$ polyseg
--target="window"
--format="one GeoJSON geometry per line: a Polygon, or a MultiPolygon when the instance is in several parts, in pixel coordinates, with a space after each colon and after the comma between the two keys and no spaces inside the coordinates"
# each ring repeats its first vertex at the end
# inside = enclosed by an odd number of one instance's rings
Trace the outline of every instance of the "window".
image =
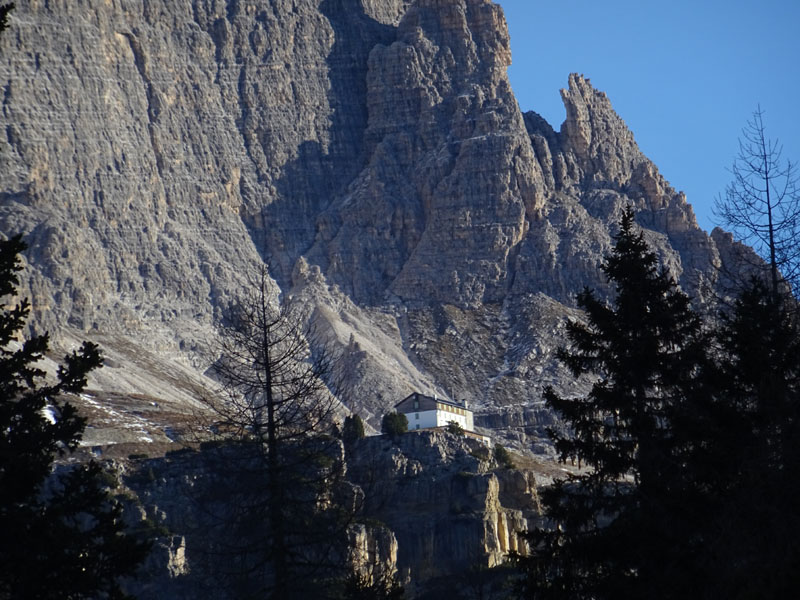
{"type": "Polygon", "coordinates": [[[415,413],[415,419],[418,420],[419,420],[419,413],[417,413],[419,412],[415,413]]]}
{"type": "Polygon", "coordinates": [[[420,425],[418,424],[416,424],[416,429],[418,430],[420,429],[420,425]]]}

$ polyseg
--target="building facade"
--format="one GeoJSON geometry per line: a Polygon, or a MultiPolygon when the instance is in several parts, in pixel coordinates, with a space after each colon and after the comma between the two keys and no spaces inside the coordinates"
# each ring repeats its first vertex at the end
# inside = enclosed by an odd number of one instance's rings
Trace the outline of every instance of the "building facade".
{"type": "Polygon", "coordinates": [[[465,431],[474,432],[473,412],[468,408],[466,400],[460,403],[434,396],[429,396],[415,392],[410,395],[395,405],[395,410],[405,415],[408,420],[408,427],[410,431],[422,429],[447,426],[450,422],[454,422],[461,426],[465,431]]]}

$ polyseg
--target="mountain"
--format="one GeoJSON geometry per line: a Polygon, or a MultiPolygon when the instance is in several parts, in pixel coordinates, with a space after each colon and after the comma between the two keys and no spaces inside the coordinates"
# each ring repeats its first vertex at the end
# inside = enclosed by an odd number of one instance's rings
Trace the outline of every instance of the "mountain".
{"type": "MultiPolygon", "coordinates": [[[[30,246],[23,290],[33,302],[34,328],[50,330],[62,350],[85,338],[102,344],[109,361],[91,382],[91,411],[141,430],[132,440],[151,439],[190,413],[198,395],[214,385],[203,373],[213,358],[214,325],[262,263],[268,263],[277,294],[299,298],[341,354],[351,387],[342,401],[377,426],[382,413],[413,390],[469,400],[480,424],[516,447],[547,452],[540,428],[552,418],[540,405],[544,385],[570,386],[554,357],[568,318],[577,315],[573,297],[585,286],[607,289],[599,268],[623,206],[632,205],[652,247],[700,307],[717,282],[717,270],[731,253],[732,239],[718,230],[710,237],[699,228],[684,195],[675,191],[641,150],[606,96],[581,75],[571,74],[562,96],[568,117],[557,131],[534,112],[521,113],[505,72],[512,58],[503,10],[488,0],[111,0],[101,1],[20,2],[0,43],[0,78],[5,135],[0,136],[0,233],[24,232],[30,246]],[[140,418],[144,406],[153,420],[140,418]]],[[[108,443],[98,423],[86,443],[108,443]]]]}

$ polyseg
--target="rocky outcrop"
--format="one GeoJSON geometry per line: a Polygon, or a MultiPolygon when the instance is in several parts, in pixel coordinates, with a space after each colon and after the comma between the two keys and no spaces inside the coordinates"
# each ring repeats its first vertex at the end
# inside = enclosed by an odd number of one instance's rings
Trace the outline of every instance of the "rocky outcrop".
{"type": "Polygon", "coordinates": [[[639,150],[632,135],[621,118],[615,113],[605,93],[595,90],[588,80],[576,74],[570,74],[568,88],[560,91],[567,115],[562,131],[562,146],[565,152],[574,162],[580,180],[587,179],[603,187],[616,186],[621,188],[638,166],[648,161],[639,150]]]}
{"type": "Polygon", "coordinates": [[[348,544],[350,551],[347,561],[352,571],[362,578],[364,582],[370,585],[374,585],[379,582],[391,582],[397,575],[397,556],[398,546],[396,537],[388,528],[360,523],[356,523],[348,528],[348,544]]]}
{"type": "Polygon", "coordinates": [[[558,132],[535,113],[521,114],[506,74],[511,52],[502,9],[488,0],[270,0],[263,2],[208,0],[115,0],[103,1],[20,2],[0,43],[0,79],[5,136],[0,136],[0,233],[26,232],[30,247],[23,291],[32,298],[36,328],[50,330],[61,349],[87,337],[108,348],[115,366],[91,381],[97,398],[125,396],[190,405],[192,396],[214,387],[202,374],[210,361],[214,324],[248,285],[248,275],[266,261],[275,280],[275,293],[301,297],[339,354],[350,392],[342,400],[377,426],[382,413],[411,391],[446,394],[469,400],[480,420],[517,447],[547,451],[541,436],[549,417],[541,406],[541,390],[548,384],[569,392],[571,383],[553,358],[568,318],[575,317],[574,295],[585,286],[607,290],[598,267],[610,246],[620,209],[629,204],[662,261],[701,305],[730,253],[697,227],[691,208],[639,150],[630,131],[605,96],[580,75],[570,75],[563,97],[568,117],[558,132]]]}
{"type": "MultiPolygon", "coordinates": [[[[346,479],[355,510],[339,539],[323,538],[327,557],[333,547],[344,570],[334,572],[343,579],[349,569],[370,581],[397,578],[414,598],[440,577],[450,577],[456,589],[469,571],[497,566],[513,551],[525,554],[528,548],[518,535],[540,516],[535,473],[522,470],[498,468],[491,458],[491,452],[478,441],[438,431],[410,432],[393,441],[380,435],[356,441],[333,455],[346,457],[346,479]]],[[[129,520],[144,520],[158,536],[152,552],[138,574],[126,587],[142,599],[205,597],[223,599],[238,597],[231,565],[247,556],[233,553],[227,532],[238,525],[243,507],[252,512],[263,505],[267,488],[252,487],[240,480],[235,490],[236,477],[257,477],[249,465],[248,455],[235,447],[205,445],[200,451],[184,449],[153,459],[117,459],[116,466],[125,476],[129,520]]],[[[256,553],[263,539],[246,540],[247,535],[259,536],[264,530],[254,522],[248,530],[236,530],[238,545],[256,553]]]]}
{"type": "MultiPolygon", "coordinates": [[[[195,449],[185,447],[151,459],[136,455],[116,459],[114,463],[123,474],[126,514],[134,529],[145,530],[155,537],[152,551],[136,575],[127,582],[126,589],[138,598],[149,599],[201,597],[224,600],[262,591],[271,584],[270,535],[267,513],[269,489],[264,476],[264,457],[252,451],[253,446],[219,443],[206,443],[195,449]]],[[[292,504],[282,511],[289,534],[293,573],[303,572],[307,577],[343,582],[351,572],[361,575],[367,583],[377,580],[390,580],[396,575],[398,547],[394,533],[385,526],[365,518],[359,510],[363,493],[356,485],[341,478],[338,467],[330,486],[319,486],[320,494],[307,498],[293,490],[283,489],[284,496],[291,496],[292,504]],[[308,530],[305,522],[313,522],[315,529],[308,530]],[[306,567],[306,559],[316,567],[306,567]]],[[[327,442],[319,448],[335,464],[345,458],[340,442],[327,442]]],[[[294,468],[310,464],[307,459],[294,468]]]]}
{"type": "Polygon", "coordinates": [[[348,448],[348,474],[365,492],[365,514],[386,524],[398,538],[397,567],[403,578],[410,582],[410,589],[419,591],[428,581],[448,575],[457,581],[458,575],[479,567],[485,568],[501,564],[511,550],[526,553],[528,549],[517,535],[528,527],[529,519],[538,518],[539,508],[534,476],[521,471],[493,470],[489,450],[476,441],[437,431],[419,431],[406,434],[393,441],[384,436],[364,439],[348,448]]]}

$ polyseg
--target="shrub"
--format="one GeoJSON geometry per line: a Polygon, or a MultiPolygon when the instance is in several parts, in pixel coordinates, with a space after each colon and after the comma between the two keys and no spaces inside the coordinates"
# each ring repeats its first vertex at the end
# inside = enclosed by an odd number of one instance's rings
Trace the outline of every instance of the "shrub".
{"type": "Polygon", "coordinates": [[[363,421],[359,415],[354,413],[353,415],[345,417],[342,429],[342,438],[345,443],[351,443],[365,437],[365,430],[363,421]]]}
{"type": "Polygon", "coordinates": [[[464,430],[458,422],[454,421],[449,421],[446,427],[447,432],[459,436],[464,436],[465,434],[464,430]]]}
{"type": "Polygon", "coordinates": [[[408,428],[408,422],[407,417],[403,414],[395,412],[385,414],[382,420],[382,425],[381,429],[383,433],[388,435],[394,439],[407,432],[408,428]]]}
{"type": "Polygon", "coordinates": [[[498,443],[495,445],[494,452],[494,457],[498,465],[503,468],[514,469],[515,467],[511,454],[505,447],[498,443]]]}

